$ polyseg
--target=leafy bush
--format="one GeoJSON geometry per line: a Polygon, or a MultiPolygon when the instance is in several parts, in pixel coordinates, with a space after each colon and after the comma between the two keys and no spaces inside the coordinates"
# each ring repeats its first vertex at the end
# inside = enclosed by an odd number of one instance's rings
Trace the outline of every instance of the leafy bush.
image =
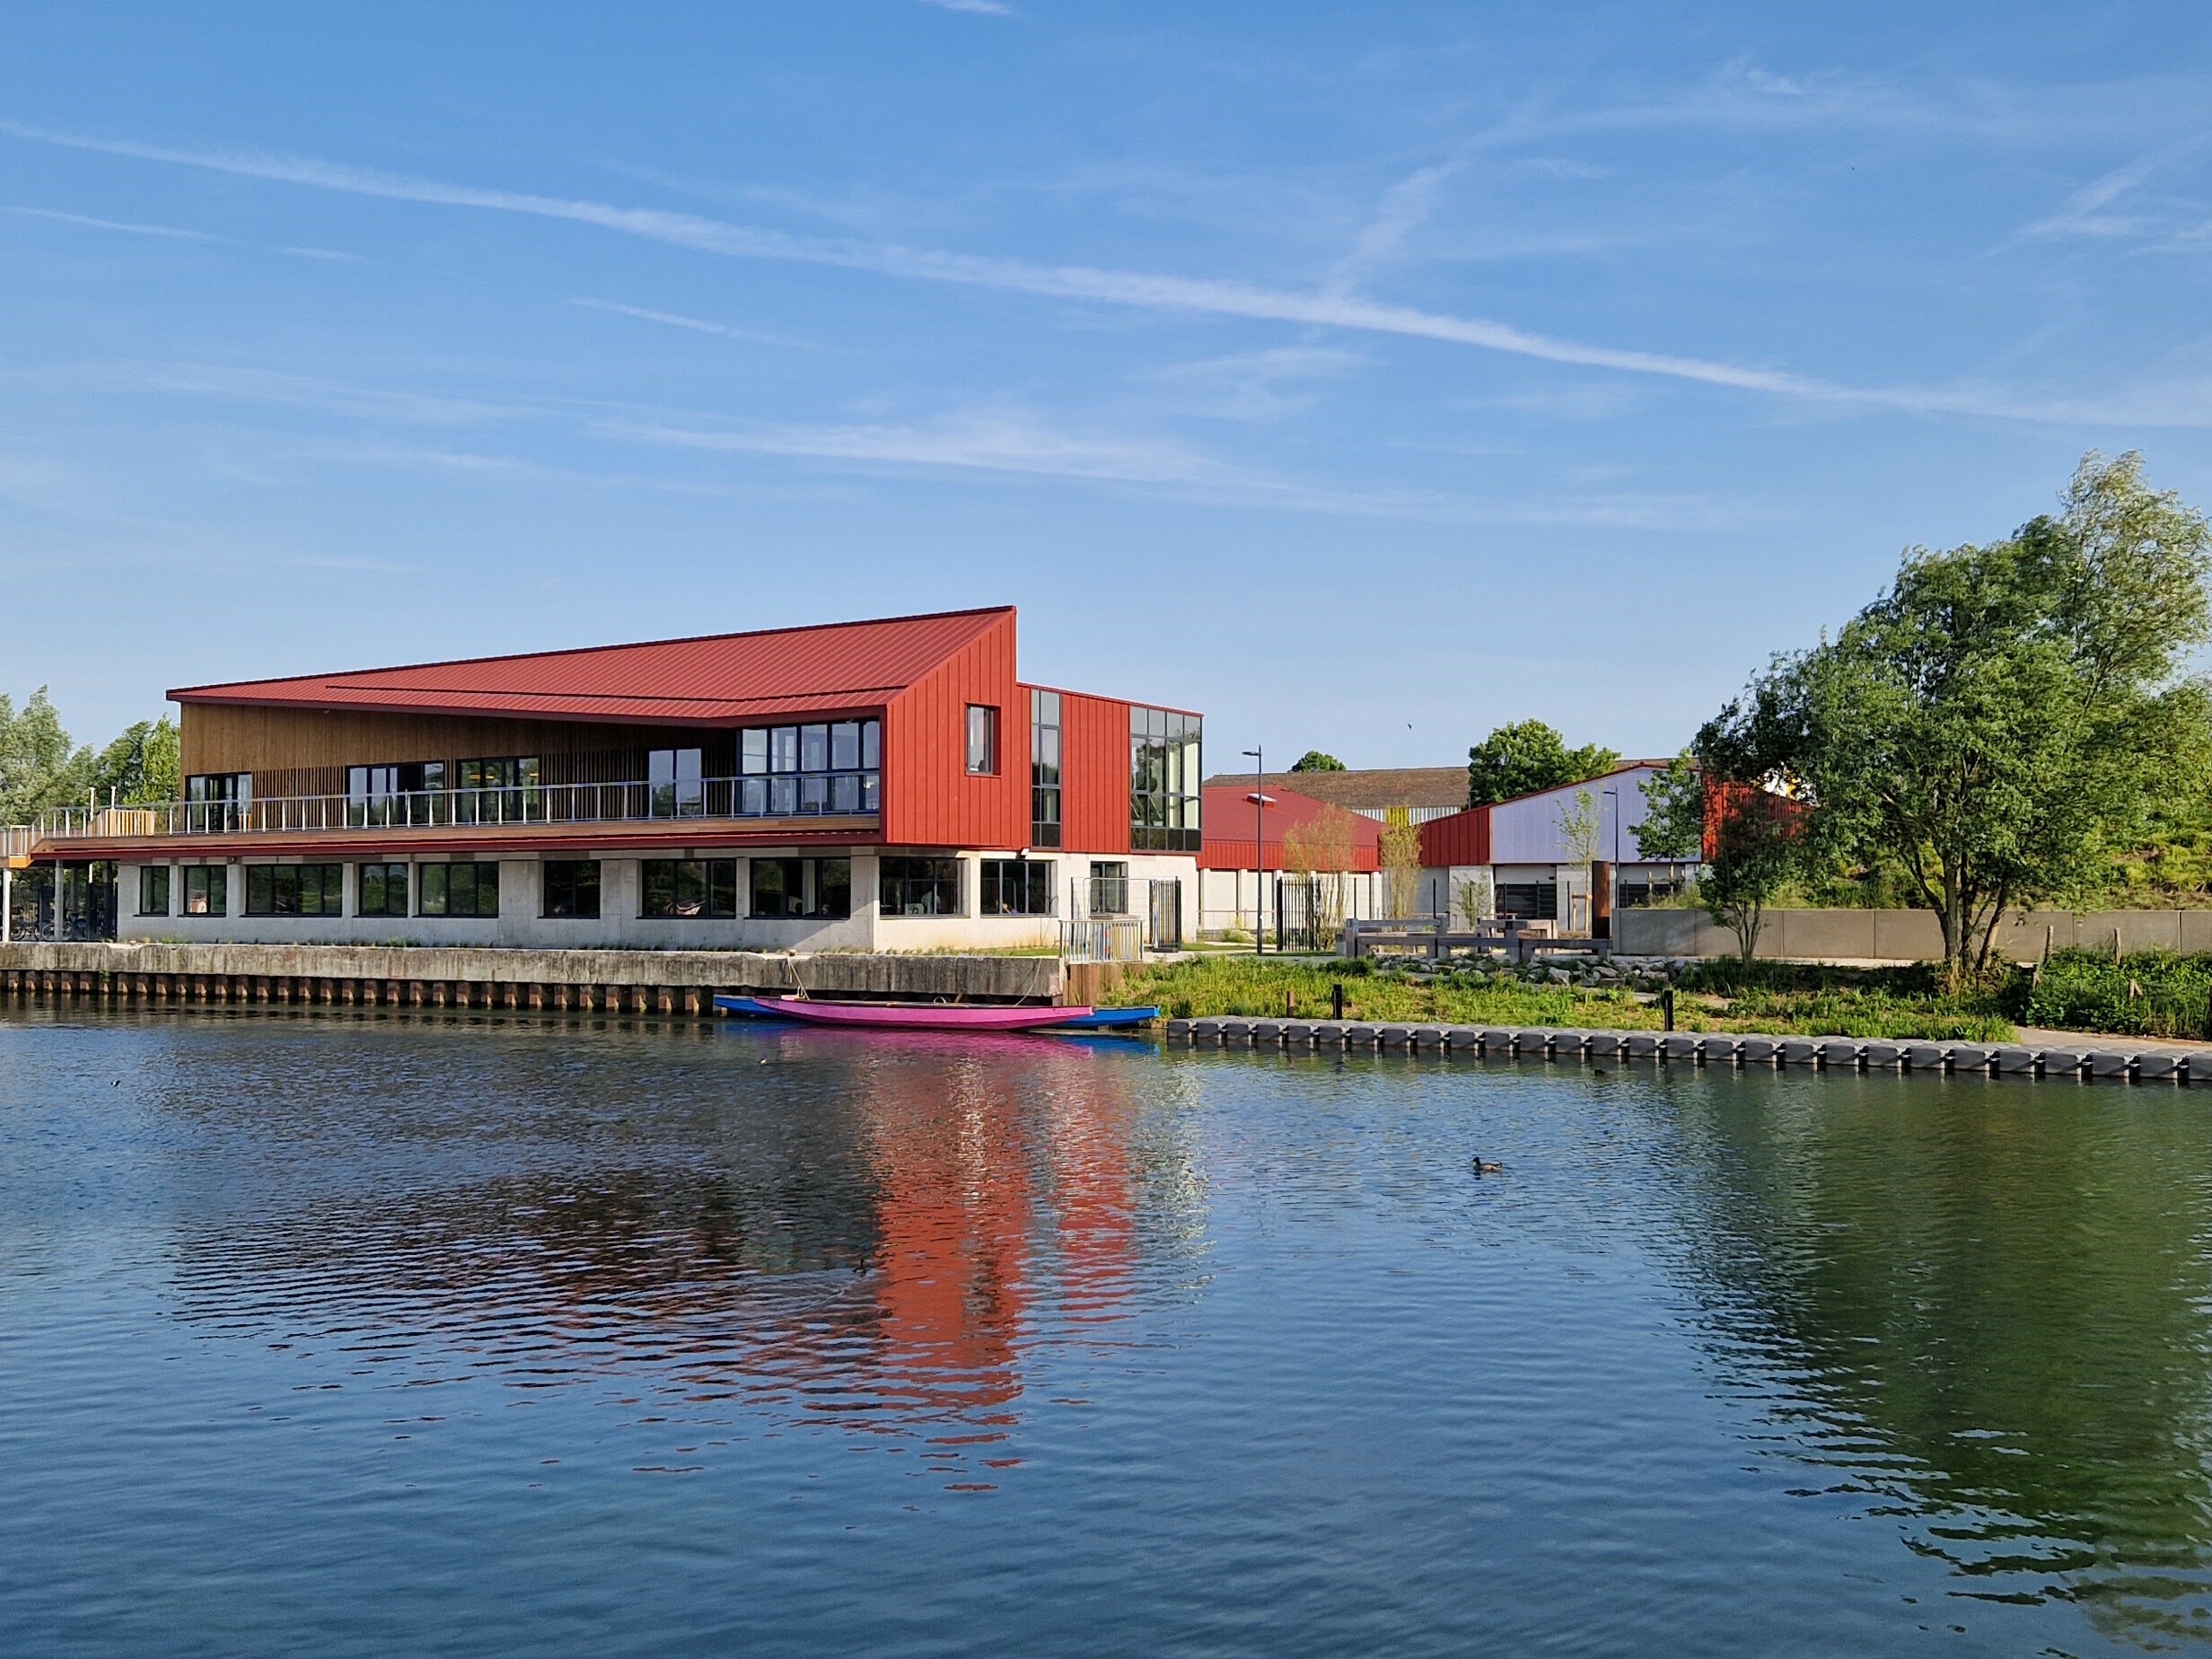
{"type": "Polygon", "coordinates": [[[2118,959],[2088,952],[2070,950],[2055,952],[2038,973],[2026,996],[2023,1014],[2025,1023],[2046,1027],[2191,1040],[2212,1036],[2212,957],[2157,951],[2131,953],[2118,959]]]}

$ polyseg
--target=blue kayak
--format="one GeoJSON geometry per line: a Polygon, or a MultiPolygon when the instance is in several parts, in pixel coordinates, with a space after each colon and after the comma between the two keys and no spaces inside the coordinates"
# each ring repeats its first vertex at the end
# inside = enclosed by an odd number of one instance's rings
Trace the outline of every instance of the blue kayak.
{"type": "Polygon", "coordinates": [[[1078,1016],[1054,1023],[1049,1029],[1094,1031],[1133,1027],[1153,1023],[1159,1018],[1160,1011],[1156,1006],[1108,1009],[1093,1009],[1078,1016]]]}

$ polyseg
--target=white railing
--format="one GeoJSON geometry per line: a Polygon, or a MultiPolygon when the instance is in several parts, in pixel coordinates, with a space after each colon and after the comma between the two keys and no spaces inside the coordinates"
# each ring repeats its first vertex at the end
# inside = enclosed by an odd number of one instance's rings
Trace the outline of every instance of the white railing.
{"type": "Polygon", "coordinates": [[[1142,918],[1132,917],[1100,917],[1064,921],[1061,925],[1061,956],[1069,962],[1137,961],[1144,959],[1144,927],[1142,918]]]}
{"type": "Polygon", "coordinates": [[[683,780],[677,784],[635,782],[429,790],[387,794],[335,794],[255,797],[245,801],[177,802],[131,807],[69,807],[43,812],[25,842],[74,839],[653,821],[873,817],[880,812],[880,773],[683,780]]]}
{"type": "Polygon", "coordinates": [[[36,830],[30,826],[0,827],[0,857],[20,857],[28,856],[38,838],[36,830]]]}

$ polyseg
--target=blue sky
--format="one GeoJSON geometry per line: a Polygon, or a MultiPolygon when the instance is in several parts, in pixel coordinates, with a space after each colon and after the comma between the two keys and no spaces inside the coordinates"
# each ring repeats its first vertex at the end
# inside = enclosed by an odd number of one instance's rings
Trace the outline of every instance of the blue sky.
{"type": "Polygon", "coordinates": [[[1992,538],[2048,505],[2084,449],[2143,449],[2154,481],[2212,503],[2212,23],[2200,4],[1850,6],[1079,5],[1049,0],[818,0],[783,5],[124,7],[74,3],[12,7],[0,85],[0,690],[48,683],[81,738],[104,737],[180,682],[1008,601],[1023,607],[1025,672],[1207,710],[1210,759],[1325,747],[1357,765],[1451,763],[1495,723],[1532,715],[1629,751],[1669,751],[1772,650],[1807,643],[1874,594],[1904,546],[1992,538]]]}

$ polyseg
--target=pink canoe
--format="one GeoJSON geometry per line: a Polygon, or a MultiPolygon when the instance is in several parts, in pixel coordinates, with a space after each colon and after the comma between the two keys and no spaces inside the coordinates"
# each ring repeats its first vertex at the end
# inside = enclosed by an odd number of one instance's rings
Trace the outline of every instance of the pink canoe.
{"type": "Polygon", "coordinates": [[[714,999],[716,1008],[726,1013],[845,1027],[914,1029],[965,1031],[1007,1031],[1064,1026],[1087,1022],[1093,1013],[1088,1006],[1008,1006],[830,1003],[795,998],[760,998],[719,996],[714,999]]]}

